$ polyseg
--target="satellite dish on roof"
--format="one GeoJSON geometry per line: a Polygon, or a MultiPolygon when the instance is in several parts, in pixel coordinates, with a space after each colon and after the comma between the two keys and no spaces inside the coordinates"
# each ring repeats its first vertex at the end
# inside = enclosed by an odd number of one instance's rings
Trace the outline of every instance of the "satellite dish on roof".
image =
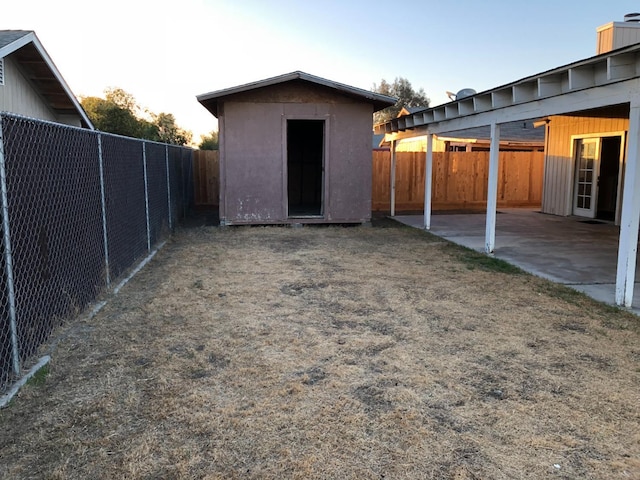
{"type": "Polygon", "coordinates": [[[477,93],[474,89],[470,88],[465,88],[457,92],[456,96],[456,100],[460,100],[466,97],[468,97],[476,94],[477,93]]]}

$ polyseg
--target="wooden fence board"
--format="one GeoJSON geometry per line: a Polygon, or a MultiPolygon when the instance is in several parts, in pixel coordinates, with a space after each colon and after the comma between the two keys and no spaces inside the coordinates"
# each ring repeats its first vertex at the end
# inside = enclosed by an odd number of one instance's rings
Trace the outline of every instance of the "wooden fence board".
{"type": "Polygon", "coordinates": [[[194,202],[196,206],[217,206],[219,202],[219,160],[218,151],[204,150],[196,150],[194,153],[194,164],[193,168],[194,176],[194,202]]]}
{"type": "MultiPolygon", "coordinates": [[[[433,152],[432,205],[434,210],[481,209],[486,207],[489,158],[489,152],[433,152]]],[[[541,203],[544,152],[500,152],[498,191],[498,208],[516,207],[539,207],[541,203]]],[[[396,171],[396,210],[401,211],[422,210],[424,206],[425,153],[419,152],[398,152],[396,171]]],[[[373,174],[372,207],[375,211],[390,211],[390,153],[375,151],[373,155],[373,174]]]]}
{"type": "MultiPolygon", "coordinates": [[[[486,207],[489,152],[433,152],[432,205],[434,210],[481,209],[486,207]]],[[[500,152],[498,207],[537,207],[541,206],[544,159],[544,152],[500,152]]],[[[425,153],[421,152],[398,152],[396,175],[396,211],[418,211],[424,208],[425,153]]],[[[217,206],[219,201],[219,162],[218,151],[194,151],[194,189],[196,206],[217,206]]],[[[377,211],[390,211],[390,151],[374,151],[372,158],[372,210],[377,211]]]]}

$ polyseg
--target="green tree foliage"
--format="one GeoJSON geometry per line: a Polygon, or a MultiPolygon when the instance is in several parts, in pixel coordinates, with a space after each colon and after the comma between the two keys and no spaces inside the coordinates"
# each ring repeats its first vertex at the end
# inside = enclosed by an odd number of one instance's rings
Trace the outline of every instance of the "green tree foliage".
{"type": "Polygon", "coordinates": [[[81,97],[81,104],[97,130],[131,137],[139,138],[177,145],[186,145],[190,143],[192,138],[191,132],[182,129],[176,125],[175,117],[171,114],[165,113],[156,114],[143,110],[132,95],[120,88],[109,88],[104,91],[105,98],[93,97],[81,97]]]}
{"type": "Polygon", "coordinates": [[[201,150],[217,150],[219,145],[218,138],[218,132],[213,130],[210,134],[201,136],[201,141],[198,147],[201,150]]]}
{"type": "Polygon", "coordinates": [[[398,98],[396,104],[380,111],[374,114],[374,123],[382,123],[390,119],[395,118],[404,107],[421,107],[428,108],[430,101],[423,89],[414,90],[410,82],[406,78],[400,77],[396,77],[392,84],[382,79],[379,85],[374,84],[373,89],[374,92],[398,98]]]}
{"type": "Polygon", "coordinates": [[[191,142],[192,136],[191,132],[185,131],[176,125],[175,118],[172,114],[164,113],[156,114],[152,114],[153,124],[156,128],[157,135],[160,142],[176,145],[185,145],[191,142]]]}

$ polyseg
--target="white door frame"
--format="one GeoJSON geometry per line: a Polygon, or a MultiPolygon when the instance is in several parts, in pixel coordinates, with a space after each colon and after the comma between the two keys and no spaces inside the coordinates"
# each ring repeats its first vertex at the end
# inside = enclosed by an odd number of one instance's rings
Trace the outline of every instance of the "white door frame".
{"type": "Polygon", "coordinates": [[[598,179],[600,172],[600,161],[602,144],[601,139],[611,137],[620,137],[621,145],[618,172],[618,183],[616,199],[616,206],[615,223],[620,224],[621,206],[622,202],[624,162],[626,142],[626,131],[615,131],[589,134],[571,135],[571,156],[573,168],[573,192],[571,197],[572,203],[572,214],[590,218],[595,218],[597,214],[598,190],[598,179]],[[581,208],[577,206],[578,186],[579,181],[578,170],[578,152],[577,147],[579,141],[596,139],[596,151],[594,160],[590,209],[581,208]]]}

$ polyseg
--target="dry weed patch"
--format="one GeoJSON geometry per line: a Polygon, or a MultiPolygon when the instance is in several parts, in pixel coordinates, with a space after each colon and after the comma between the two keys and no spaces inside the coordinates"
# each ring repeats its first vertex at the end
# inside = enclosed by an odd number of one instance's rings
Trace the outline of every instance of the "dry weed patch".
{"type": "Polygon", "coordinates": [[[46,379],[24,389],[10,407],[0,412],[1,478],[98,479],[127,478],[334,478],[338,479],[425,478],[477,479],[558,478],[640,478],[640,423],[638,395],[640,364],[638,319],[517,271],[499,269],[428,234],[407,228],[325,227],[295,229],[274,227],[220,229],[205,227],[181,231],[96,317],[64,327],[46,379]]]}

